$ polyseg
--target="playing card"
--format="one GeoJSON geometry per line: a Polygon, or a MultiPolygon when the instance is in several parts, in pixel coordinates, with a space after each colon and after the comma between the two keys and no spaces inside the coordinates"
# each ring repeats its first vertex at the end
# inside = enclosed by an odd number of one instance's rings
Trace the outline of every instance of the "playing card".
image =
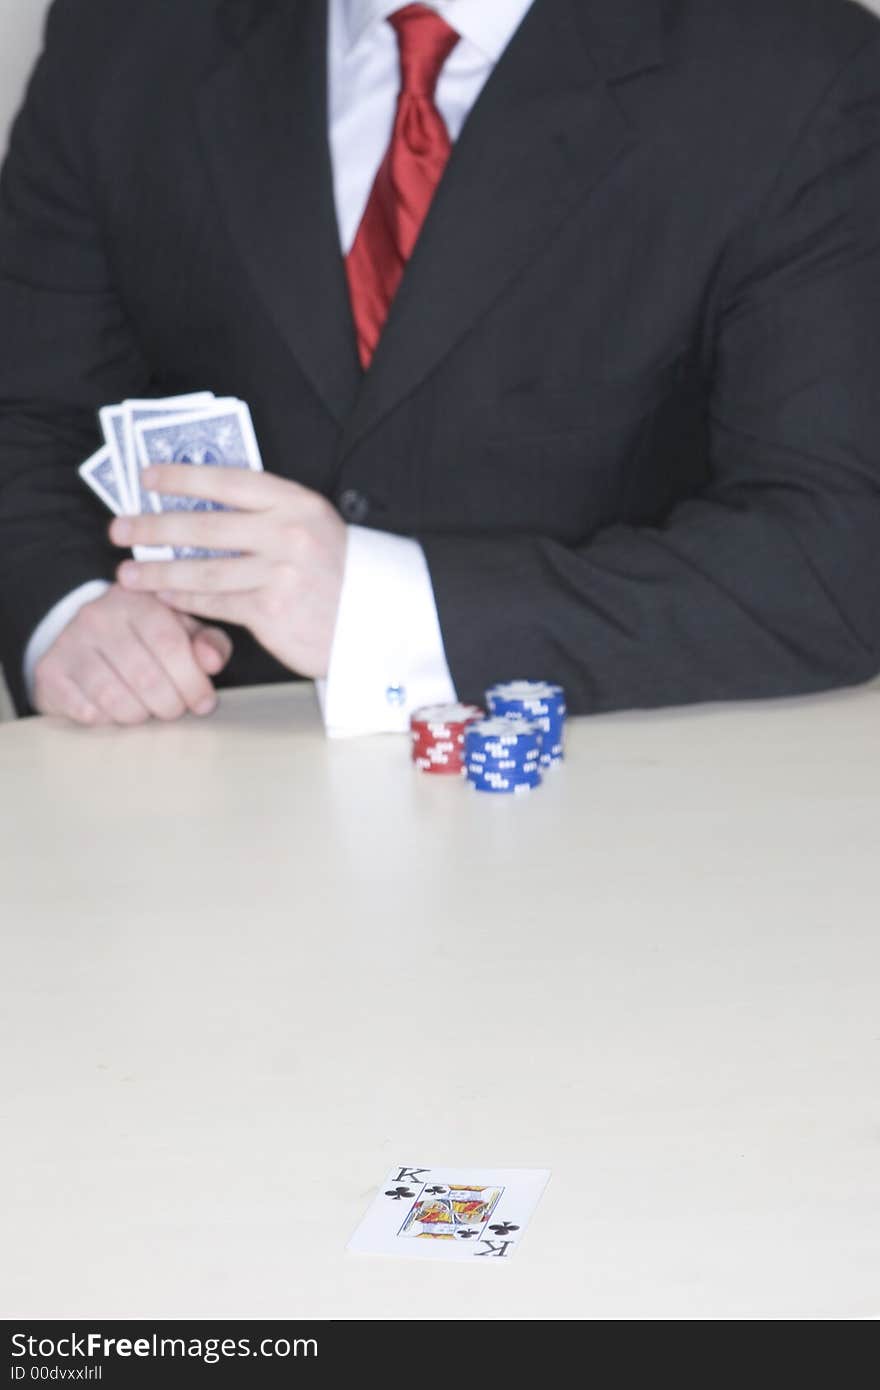
{"type": "MultiPolygon", "coordinates": [[[[262,472],[262,462],[249,410],[244,402],[236,400],[218,400],[213,402],[211,408],[181,415],[135,422],[135,435],[137,456],[142,469],[152,464],[183,463],[200,467],[244,468],[262,472]]],[[[161,495],[151,492],[146,495],[151,509],[156,512],[181,511],[210,511],[225,510],[221,504],[209,500],[161,495]]],[[[224,552],[213,552],[190,547],[180,547],[169,553],[170,558],[183,559],[221,556],[224,552]]]]}
{"type": "Polygon", "coordinates": [[[104,434],[105,442],[110,454],[116,485],[116,491],[121,501],[121,511],[125,514],[132,514],[135,510],[134,500],[130,489],[126,459],[124,408],[120,405],[104,406],[99,412],[100,423],[104,434]]]}
{"type": "Polygon", "coordinates": [[[451,1168],[398,1165],[391,1170],[365,1217],[346,1248],[353,1253],[447,1260],[507,1260],[515,1253],[550,1177],[549,1170],[451,1168]]]}
{"type": "Polygon", "coordinates": [[[107,507],[117,515],[123,514],[124,502],[119,490],[119,480],[117,476],[110,448],[105,446],[92,455],[79,469],[80,476],[107,507]]]}
{"type": "MultiPolygon", "coordinates": [[[[140,478],[140,467],[136,446],[135,428],[140,422],[175,417],[211,407],[215,399],[213,392],[202,392],[175,397],[158,399],[128,399],[115,409],[122,412],[122,452],[132,510],[136,515],[154,510],[141,487],[140,478]]],[[[109,416],[108,423],[113,423],[109,416]]]]}

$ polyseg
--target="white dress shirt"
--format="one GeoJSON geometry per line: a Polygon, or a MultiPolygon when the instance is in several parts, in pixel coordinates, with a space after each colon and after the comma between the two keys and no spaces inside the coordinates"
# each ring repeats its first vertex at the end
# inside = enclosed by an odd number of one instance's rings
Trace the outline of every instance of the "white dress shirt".
{"type": "MultiPolygon", "coordinates": [[[[421,547],[416,541],[350,525],[343,587],[327,679],[317,683],[327,733],[332,736],[405,731],[414,707],[455,700],[454,685],[447,665],[429,570],[421,547]]],[[[397,37],[386,20],[404,0],[329,0],[328,67],[329,138],[341,250],[346,255],[353,244],[377,172],[391,137],[400,83],[397,37]]],[[[462,36],[443,67],[435,99],[454,143],[474,103],[534,0],[425,0],[462,36]]],[[[31,693],[36,664],[83,605],[101,595],[108,585],[94,580],[61,599],[32,634],[25,656],[25,680],[31,693]]]]}

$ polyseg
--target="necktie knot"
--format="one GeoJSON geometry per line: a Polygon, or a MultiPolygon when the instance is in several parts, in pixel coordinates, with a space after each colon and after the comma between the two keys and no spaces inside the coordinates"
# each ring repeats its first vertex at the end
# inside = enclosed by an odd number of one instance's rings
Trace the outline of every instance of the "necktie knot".
{"type": "Polygon", "coordinates": [[[461,37],[437,12],[420,3],[412,3],[394,12],[388,19],[397,34],[400,55],[402,95],[426,97],[432,99],[444,64],[461,37]]]}

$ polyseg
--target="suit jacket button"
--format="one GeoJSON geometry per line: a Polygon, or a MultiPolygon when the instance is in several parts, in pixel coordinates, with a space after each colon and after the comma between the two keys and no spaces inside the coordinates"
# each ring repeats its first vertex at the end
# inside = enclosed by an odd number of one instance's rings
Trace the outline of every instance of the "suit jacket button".
{"type": "Polygon", "coordinates": [[[342,493],[339,499],[339,509],[344,519],[353,524],[361,524],[367,519],[370,509],[369,500],[364,494],[354,489],[348,489],[342,493]]]}

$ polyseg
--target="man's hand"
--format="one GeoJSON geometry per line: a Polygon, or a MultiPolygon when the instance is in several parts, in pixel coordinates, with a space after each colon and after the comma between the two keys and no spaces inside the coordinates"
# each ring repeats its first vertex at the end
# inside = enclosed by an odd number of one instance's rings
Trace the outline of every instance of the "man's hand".
{"type": "Polygon", "coordinates": [[[171,608],[205,619],[221,620],[245,626],[262,646],[292,671],[315,679],[327,674],[344,574],[347,540],[347,526],[329,502],[317,493],[276,476],[240,469],[200,468],[187,465],[161,465],[143,472],[143,485],[160,493],[214,501],[231,510],[208,512],[173,512],[116,519],[110,529],[111,539],[120,546],[168,546],[234,552],[231,558],[122,563],[117,577],[125,590],[157,593],[171,608]]]}
{"type": "Polygon", "coordinates": [[[151,595],[129,593],[114,585],[100,598],[83,606],[35,667],[34,706],[41,713],[66,717],[83,725],[137,725],[153,719],[176,720],[188,711],[201,716],[212,712],[217,702],[211,679],[227,665],[233,647],[226,633],[175,613],[151,595]]]}

